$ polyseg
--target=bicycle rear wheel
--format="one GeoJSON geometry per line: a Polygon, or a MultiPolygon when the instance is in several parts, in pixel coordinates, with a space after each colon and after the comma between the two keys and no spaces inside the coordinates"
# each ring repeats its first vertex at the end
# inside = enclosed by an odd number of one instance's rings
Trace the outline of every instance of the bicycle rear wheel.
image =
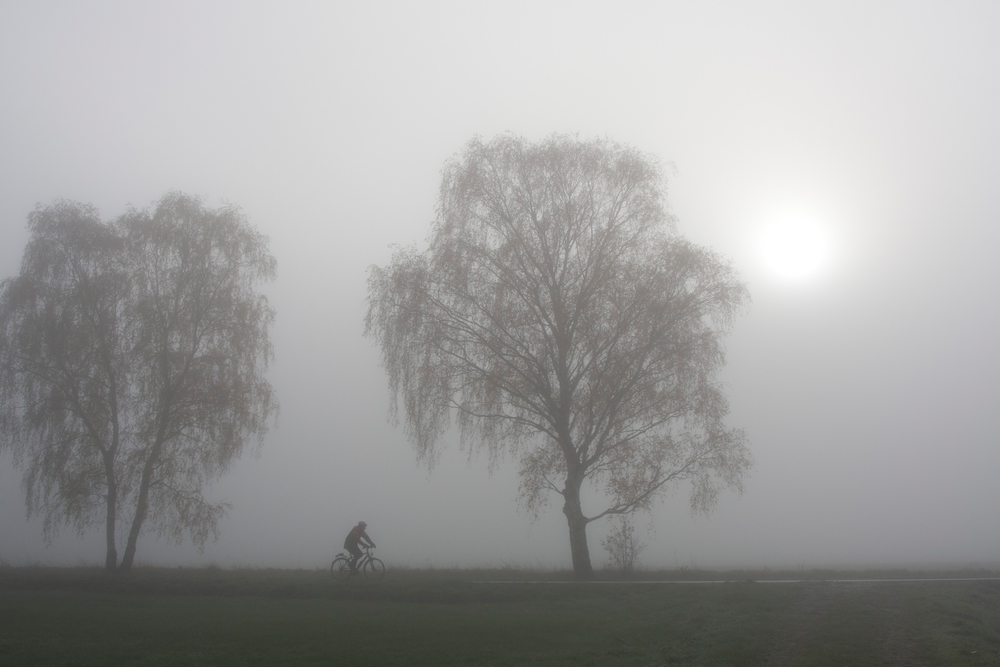
{"type": "Polygon", "coordinates": [[[380,580],[384,577],[385,571],[385,566],[383,562],[376,558],[372,558],[365,564],[364,572],[366,579],[375,580],[380,580]]]}
{"type": "Polygon", "coordinates": [[[331,574],[334,579],[340,581],[347,580],[351,575],[350,560],[344,557],[339,557],[334,559],[331,565],[331,574]]]}

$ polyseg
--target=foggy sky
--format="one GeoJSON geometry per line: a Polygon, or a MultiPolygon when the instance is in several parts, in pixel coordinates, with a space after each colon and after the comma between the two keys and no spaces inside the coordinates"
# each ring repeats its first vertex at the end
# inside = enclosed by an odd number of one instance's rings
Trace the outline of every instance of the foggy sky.
{"type": "MultiPolygon", "coordinates": [[[[673,164],[668,200],[682,234],[729,257],[748,283],[753,301],[726,341],[730,425],[746,429],[757,464],[741,497],[725,493],[711,516],[690,516],[686,488],[679,488],[637,525],[649,530],[646,566],[731,567],[1000,562],[1000,265],[995,256],[1000,240],[1000,5],[991,2],[531,3],[73,3],[3,2],[0,13],[0,278],[17,274],[29,211],[58,197],[93,203],[107,220],[176,190],[238,205],[270,240],[280,275],[266,290],[277,312],[271,378],[282,404],[279,422],[256,457],[246,456],[209,493],[235,506],[203,554],[144,535],[136,553],[139,563],[322,567],[340,547],[349,527],[362,518],[387,564],[570,566],[566,523],[556,499],[536,522],[517,508],[514,463],[488,474],[485,462],[452,448],[432,472],[418,466],[401,430],[385,422],[388,394],[376,349],[362,337],[367,266],[387,263],[393,244],[422,243],[434,214],[441,167],[472,137],[511,132],[536,140],[556,131],[623,141],[673,164]],[[801,283],[781,282],[760,266],[753,245],[768,221],[790,209],[821,219],[834,239],[833,260],[823,276],[801,283]]],[[[78,540],[71,528],[46,548],[39,519],[26,520],[19,473],[5,455],[0,458],[0,560],[12,563],[103,563],[101,528],[78,540]]],[[[603,525],[588,529],[595,566],[603,564],[603,525]]]]}

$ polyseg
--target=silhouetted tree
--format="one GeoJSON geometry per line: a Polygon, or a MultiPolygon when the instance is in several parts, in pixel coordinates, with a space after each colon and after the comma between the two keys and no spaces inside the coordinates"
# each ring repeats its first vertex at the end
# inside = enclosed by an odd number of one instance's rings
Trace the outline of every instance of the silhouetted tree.
{"type": "Polygon", "coordinates": [[[412,248],[398,250],[387,267],[370,269],[366,334],[378,341],[394,397],[392,415],[396,416],[401,397],[407,434],[415,445],[419,460],[432,464],[453,410],[457,416],[464,446],[487,451],[492,465],[508,452],[520,459],[520,497],[536,515],[553,491],[561,495],[568,524],[573,567],[579,578],[593,574],[585,527],[598,518],[646,509],[670,482],[690,480],[692,509],[709,510],[722,486],[738,488],[752,461],[742,432],[726,428],[727,403],[713,376],[725,361],[720,338],[748,296],[744,285],[718,256],[679,237],[664,206],[664,177],[654,159],[628,147],[604,140],[586,142],[556,135],[536,145],[509,135],[486,143],[476,139],[444,171],[438,210],[425,253],[412,248]],[[585,514],[580,491],[589,480],[608,503],[591,515],[585,514]]]}
{"type": "Polygon", "coordinates": [[[256,285],[275,276],[275,261],[267,251],[267,242],[234,207],[206,211],[197,199],[173,192],[159,201],[152,212],[131,210],[112,224],[102,223],[93,207],[63,201],[29,214],[30,237],[18,276],[0,285],[0,447],[13,451],[15,463],[23,467],[28,514],[42,513],[47,538],[63,524],[73,524],[79,533],[104,520],[107,538],[106,569],[130,570],[139,536],[148,523],[170,539],[181,540],[186,532],[200,548],[214,534],[227,504],[207,502],[202,493],[206,483],[222,474],[240,456],[248,441],[260,442],[278,405],[264,371],[273,354],[268,331],[275,315],[256,285]],[[124,511],[132,512],[121,564],[117,563],[116,525],[124,511]]]}

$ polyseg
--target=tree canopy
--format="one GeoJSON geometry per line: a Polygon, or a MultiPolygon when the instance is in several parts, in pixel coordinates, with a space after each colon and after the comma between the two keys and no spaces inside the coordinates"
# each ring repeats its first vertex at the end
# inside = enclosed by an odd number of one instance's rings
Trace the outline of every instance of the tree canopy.
{"type": "Polygon", "coordinates": [[[64,201],[34,210],[28,220],[30,236],[19,275],[0,283],[0,448],[11,450],[16,464],[23,468],[28,513],[42,513],[47,536],[70,524],[80,532],[103,522],[107,538],[106,568],[129,571],[139,536],[147,525],[177,541],[187,535],[201,547],[214,534],[227,505],[206,500],[204,486],[225,472],[251,442],[259,444],[278,405],[264,373],[273,353],[268,332],[275,315],[256,285],[274,278],[276,265],[266,241],[234,206],[209,211],[195,198],[172,192],[161,199],[152,211],[131,210],[113,222],[104,224],[91,206],[64,201]],[[118,564],[117,523],[128,525],[124,556],[118,564]]]}
{"type": "Polygon", "coordinates": [[[437,213],[425,250],[399,248],[388,266],[370,269],[366,333],[379,344],[392,395],[392,416],[400,416],[420,460],[432,465],[452,416],[457,417],[464,445],[487,453],[493,463],[509,453],[519,461],[520,498],[536,514],[555,492],[562,497],[575,573],[584,578],[592,572],[585,526],[602,517],[647,509],[671,482],[690,481],[692,509],[709,510],[723,487],[739,489],[752,460],[743,433],[724,424],[729,407],[715,376],[725,361],[721,339],[749,297],[746,287],[721,257],[680,237],[665,206],[665,177],[656,159],[610,140],[587,141],[556,135],[536,144],[514,136],[472,141],[444,170],[437,213]],[[594,487],[587,504],[598,506],[586,512],[580,494],[586,483],[594,487]]]}

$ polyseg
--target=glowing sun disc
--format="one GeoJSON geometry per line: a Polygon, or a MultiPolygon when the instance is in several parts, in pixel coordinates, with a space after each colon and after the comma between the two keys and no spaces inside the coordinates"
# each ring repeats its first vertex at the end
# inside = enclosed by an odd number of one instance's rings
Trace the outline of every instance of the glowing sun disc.
{"type": "Polygon", "coordinates": [[[765,267],[774,275],[785,280],[796,281],[811,278],[819,274],[827,267],[830,256],[830,241],[822,228],[810,220],[799,218],[786,218],[777,221],[765,229],[759,244],[759,255],[765,267]]]}

